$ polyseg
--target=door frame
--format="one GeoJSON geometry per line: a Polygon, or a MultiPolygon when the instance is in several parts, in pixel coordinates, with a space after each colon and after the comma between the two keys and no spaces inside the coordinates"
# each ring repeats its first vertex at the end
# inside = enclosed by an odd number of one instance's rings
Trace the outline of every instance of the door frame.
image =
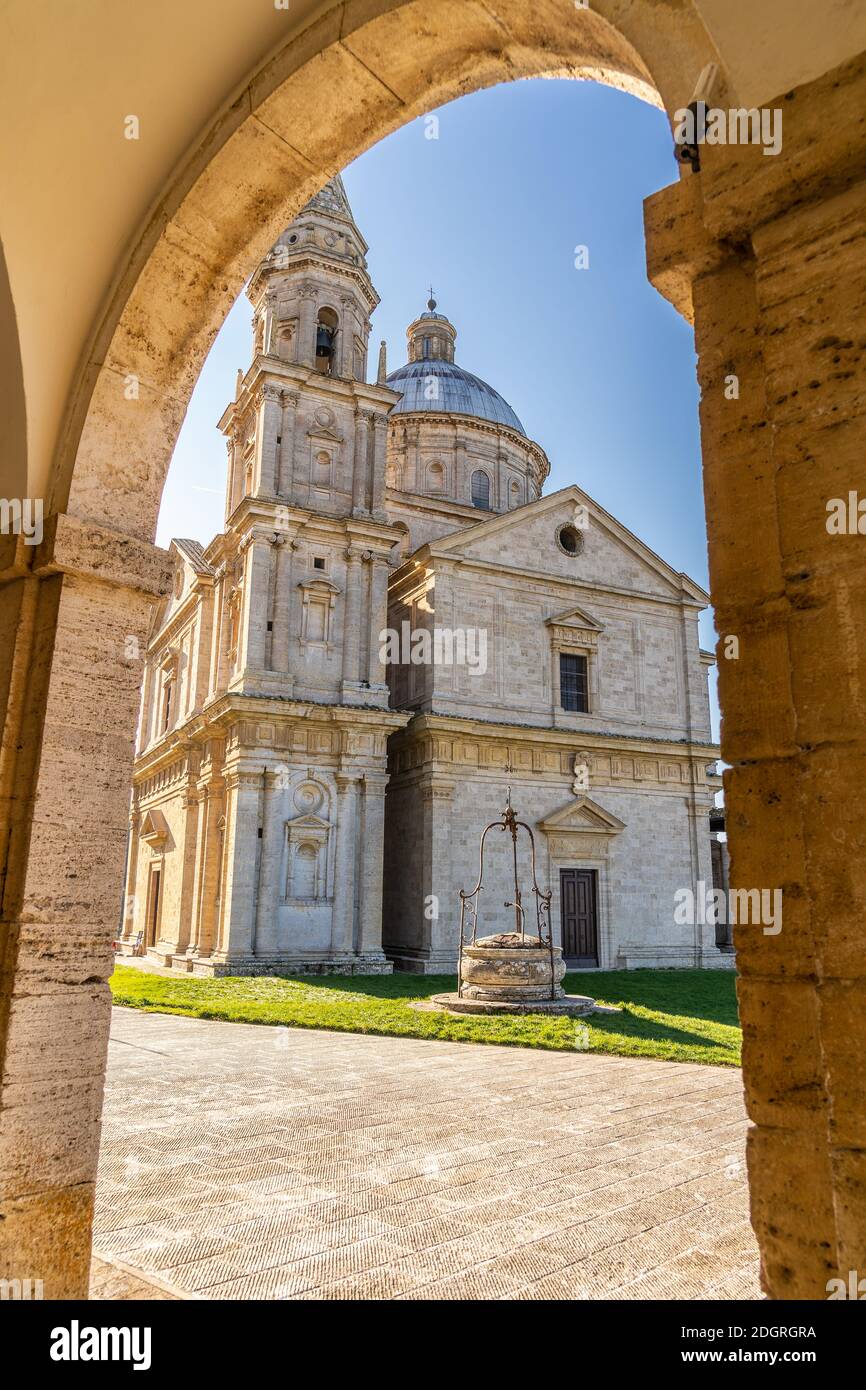
{"type": "Polygon", "coordinates": [[[602,956],[602,938],[600,905],[601,899],[599,872],[597,867],[589,865],[558,865],[559,881],[559,907],[560,941],[564,959],[568,962],[574,962],[574,968],[579,970],[601,968],[602,956]],[[576,875],[585,874],[590,876],[592,900],[592,917],[595,933],[595,958],[593,962],[582,961],[576,956],[566,954],[565,936],[563,875],[567,873],[576,875]]]}
{"type": "Polygon", "coordinates": [[[160,860],[149,865],[148,873],[143,944],[145,950],[154,947],[160,938],[161,917],[164,893],[164,883],[163,879],[164,861],[160,860]],[[154,892],[156,892],[156,901],[154,905],[154,892]]]}
{"type": "Polygon", "coordinates": [[[589,855],[579,857],[553,853],[549,860],[549,879],[553,894],[551,905],[551,922],[553,927],[555,943],[562,947],[562,893],[560,871],[564,869],[593,870],[596,875],[596,909],[598,956],[598,967],[584,967],[588,969],[614,969],[616,947],[611,935],[612,918],[609,875],[609,864],[606,856],[593,857],[589,855]]]}

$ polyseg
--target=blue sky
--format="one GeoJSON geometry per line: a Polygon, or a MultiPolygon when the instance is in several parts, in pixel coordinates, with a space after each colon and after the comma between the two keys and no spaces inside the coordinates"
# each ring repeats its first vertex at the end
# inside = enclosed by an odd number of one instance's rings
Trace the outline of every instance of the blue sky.
{"type": "MultiPolygon", "coordinates": [[[[458,328],[457,361],[501,391],[552,461],[546,492],[576,482],[668,562],[707,587],[706,536],[701,483],[697,387],[692,329],[645,279],[642,199],[678,178],[666,116],[633,98],[594,83],[536,80],[510,84],[462,98],[438,110],[438,139],[428,139],[429,117],[414,121],[363,155],[343,173],[359,229],[370,245],[369,266],[382,302],[373,319],[369,370],[375,372],[379,339],[387,339],[389,371],[405,361],[405,327],[422,309],[432,282],[440,308],[458,328]],[[575,247],[588,248],[589,269],[575,268],[575,247]]],[[[166,483],[157,539],[163,546],[175,534],[207,541],[221,528],[226,452],[215,424],[233,394],[237,368],[249,365],[251,305],[242,295],[219,333],[194,392],[166,483]]],[[[702,617],[702,645],[713,646],[711,614],[702,617]]]]}

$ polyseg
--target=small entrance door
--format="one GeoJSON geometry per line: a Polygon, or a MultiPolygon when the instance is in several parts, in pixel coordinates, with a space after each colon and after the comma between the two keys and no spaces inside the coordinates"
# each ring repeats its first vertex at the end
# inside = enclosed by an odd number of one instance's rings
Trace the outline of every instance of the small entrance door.
{"type": "Polygon", "coordinates": [[[149,900],[147,906],[146,931],[145,946],[150,947],[156,944],[158,932],[160,898],[161,876],[161,868],[154,868],[151,872],[149,884],[149,900]]]}
{"type": "Polygon", "coordinates": [[[599,966],[598,953],[597,871],[588,869],[560,869],[562,943],[563,955],[570,964],[582,966],[599,966]]]}

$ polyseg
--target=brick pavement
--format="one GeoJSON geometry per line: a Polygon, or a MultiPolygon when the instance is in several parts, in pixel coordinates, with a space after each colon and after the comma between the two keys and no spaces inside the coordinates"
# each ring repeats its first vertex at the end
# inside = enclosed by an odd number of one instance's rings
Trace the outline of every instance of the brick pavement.
{"type": "Polygon", "coordinates": [[[748,1220],[743,1150],[745,1127],[740,1072],[690,1064],[224,1023],[114,1009],[94,1240],[96,1257],[113,1260],[183,1297],[278,1299],[531,1299],[758,1298],[757,1249],[748,1220]]]}

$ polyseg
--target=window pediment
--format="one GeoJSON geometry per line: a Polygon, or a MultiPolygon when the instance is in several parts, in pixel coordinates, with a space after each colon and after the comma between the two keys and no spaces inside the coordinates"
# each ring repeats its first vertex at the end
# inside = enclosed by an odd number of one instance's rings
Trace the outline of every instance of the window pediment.
{"type": "Polygon", "coordinates": [[[625,827],[625,823],[588,796],[582,795],[569,802],[539,824],[539,828],[546,833],[564,834],[573,833],[586,834],[587,832],[607,836],[619,834],[625,827]]]}
{"type": "Polygon", "coordinates": [[[329,822],[316,814],[307,813],[285,823],[290,834],[298,834],[304,831],[316,831],[327,832],[330,828],[329,822]]]}
{"type": "Polygon", "coordinates": [[[140,838],[154,848],[158,848],[165,844],[168,838],[169,830],[168,824],[163,813],[158,810],[148,810],[143,817],[140,833],[140,838]]]}
{"type": "Polygon", "coordinates": [[[602,625],[582,609],[575,607],[546,619],[546,624],[550,630],[553,643],[557,646],[571,646],[589,648],[597,648],[599,635],[604,630],[602,625]]]}
{"type": "Polygon", "coordinates": [[[299,582],[298,587],[302,590],[311,594],[317,592],[323,595],[337,595],[342,592],[338,585],[332,581],[320,576],[316,576],[315,578],[305,579],[299,582]]]}
{"type": "Polygon", "coordinates": [[[323,426],[316,424],[307,431],[307,434],[310,439],[324,441],[335,444],[340,444],[344,442],[343,437],[327,426],[323,426]]]}

